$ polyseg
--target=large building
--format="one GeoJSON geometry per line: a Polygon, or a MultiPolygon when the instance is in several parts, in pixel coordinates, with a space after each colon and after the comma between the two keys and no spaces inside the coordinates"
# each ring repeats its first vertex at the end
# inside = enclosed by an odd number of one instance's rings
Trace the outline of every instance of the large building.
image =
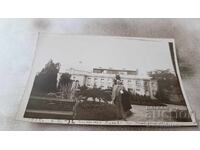
{"type": "MultiPolygon", "coordinates": [[[[113,84],[113,81],[117,73],[118,74],[119,74],[126,90],[128,90],[134,94],[144,95],[149,96],[153,99],[157,91],[157,83],[156,81],[151,79],[151,77],[145,76],[146,77],[138,76],[138,70],[129,70],[123,69],[121,70],[109,68],[110,69],[99,68],[95,68],[94,67],[93,72],[84,71],[72,69],[67,70],[64,72],[69,72],[67,73],[71,74],[71,79],[74,80],[78,80],[80,85],[81,86],[85,85],[86,86],[89,88],[96,88],[107,89],[112,88],[113,84]]],[[[59,78],[61,74],[59,74],[58,78],[59,78]]]]}

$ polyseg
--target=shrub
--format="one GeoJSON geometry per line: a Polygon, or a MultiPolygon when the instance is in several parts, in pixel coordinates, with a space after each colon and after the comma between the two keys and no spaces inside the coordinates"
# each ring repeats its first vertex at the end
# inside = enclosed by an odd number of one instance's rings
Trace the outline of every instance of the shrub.
{"type": "Polygon", "coordinates": [[[115,120],[119,119],[117,117],[116,109],[117,110],[116,106],[111,104],[101,103],[88,101],[84,101],[79,103],[76,108],[76,114],[75,119],[80,120],[111,120],[115,120]]]}
{"type": "Polygon", "coordinates": [[[161,102],[162,101],[152,99],[148,96],[137,95],[136,93],[136,95],[130,94],[129,99],[131,103],[131,104],[138,105],[154,106],[167,106],[161,102]]]}
{"type": "Polygon", "coordinates": [[[83,86],[79,88],[80,90],[78,91],[76,96],[79,97],[85,97],[85,101],[86,100],[90,97],[94,98],[93,99],[94,101],[97,97],[99,100],[102,100],[107,103],[109,101],[111,101],[111,95],[112,91],[109,89],[104,90],[99,88],[88,88],[84,86],[83,86]]]}

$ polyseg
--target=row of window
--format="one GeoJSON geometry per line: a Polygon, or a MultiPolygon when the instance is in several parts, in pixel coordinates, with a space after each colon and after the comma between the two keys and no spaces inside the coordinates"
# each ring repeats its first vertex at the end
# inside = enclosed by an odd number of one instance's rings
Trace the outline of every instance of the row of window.
{"type": "MultiPolygon", "coordinates": [[[[140,80],[136,80],[136,84],[139,84],[137,85],[141,84],[141,81],[140,80]]],[[[127,80],[128,83],[131,83],[135,80],[127,80]]],[[[107,81],[113,81],[113,79],[112,78],[108,78],[107,81]]],[[[105,81],[105,78],[102,78],[99,80],[104,81],[105,81]]],[[[89,77],[86,79],[90,80],[93,78],[89,77]]],[[[99,79],[100,78],[94,78],[95,81],[99,79]]],[[[148,84],[148,82],[143,82],[146,84],[148,84]]],[[[122,82],[124,81],[123,79],[122,82]]]]}
{"type": "MultiPolygon", "coordinates": [[[[141,82],[142,83],[140,80],[136,80],[136,85],[137,87],[141,87],[142,86],[141,82]]],[[[144,84],[145,87],[149,87],[147,86],[149,85],[147,81],[145,81],[144,84]]],[[[103,84],[105,81],[104,77],[103,79],[102,77],[100,82],[103,84]]],[[[112,79],[108,79],[108,84],[112,84],[112,79]]],[[[128,85],[132,84],[132,80],[128,80],[128,84],[127,82],[128,85]]],[[[91,83],[91,78],[86,78],[88,79],[87,82],[90,83],[91,83]]],[[[97,78],[94,78],[94,82],[97,83],[97,78]]],[[[123,83],[123,80],[122,81],[123,83]]]]}
{"type": "MultiPolygon", "coordinates": [[[[111,81],[112,81],[112,78],[109,78],[106,80],[111,81]]],[[[86,79],[90,80],[93,78],[89,77],[86,79]]],[[[94,78],[95,81],[99,79],[100,78],[94,78]]],[[[101,78],[100,80],[105,80],[105,78],[101,78]]]]}
{"type": "MultiPolygon", "coordinates": [[[[99,88],[112,88],[112,86],[106,85],[108,86],[104,85],[100,85],[102,86],[99,86],[99,88]]],[[[92,85],[88,83],[87,85],[88,87],[92,87],[92,85]]],[[[94,87],[98,87],[95,83],[93,86],[94,87]]]]}
{"type": "MultiPolygon", "coordinates": [[[[141,85],[141,80],[136,80],[136,85],[141,85]]],[[[135,80],[132,80],[128,79],[127,82],[128,84],[133,82],[135,80]]],[[[107,81],[113,81],[113,79],[112,78],[108,78],[107,81]]],[[[106,78],[102,78],[99,80],[104,81],[105,81],[106,78]]],[[[145,80],[144,85],[148,85],[148,82],[146,81],[145,80]]],[[[87,80],[92,80],[92,78],[90,77],[88,77],[87,80]]],[[[100,78],[94,78],[94,81],[96,81],[100,78]]],[[[76,79],[75,75],[74,77],[73,75],[73,79],[76,79]]],[[[154,85],[153,81],[151,84],[154,85]]],[[[124,81],[123,79],[122,82],[124,81]]]]}

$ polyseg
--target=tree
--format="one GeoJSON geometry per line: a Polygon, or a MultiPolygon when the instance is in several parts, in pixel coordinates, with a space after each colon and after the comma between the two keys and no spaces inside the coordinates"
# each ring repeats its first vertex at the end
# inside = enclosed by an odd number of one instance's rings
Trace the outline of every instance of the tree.
{"type": "Polygon", "coordinates": [[[54,63],[52,59],[49,60],[49,61],[42,70],[42,71],[37,74],[35,78],[34,86],[33,87],[33,91],[40,92],[48,93],[49,92],[56,92],[57,88],[56,86],[57,82],[57,73],[59,72],[60,68],[60,63],[54,63]]]}
{"type": "Polygon", "coordinates": [[[158,90],[156,96],[159,99],[165,102],[170,102],[175,101],[179,103],[183,103],[184,102],[181,90],[179,84],[178,79],[175,74],[168,69],[164,70],[158,70],[152,71],[148,73],[149,75],[153,79],[157,80],[158,86],[158,90]],[[175,94],[178,97],[176,98],[175,99],[175,94]]]}
{"type": "Polygon", "coordinates": [[[68,98],[69,98],[70,89],[72,84],[71,75],[68,73],[63,73],[60,78],[59,81],[59,82],[58,86],[61,91],[63,95],[63,97],[68,98]]]}

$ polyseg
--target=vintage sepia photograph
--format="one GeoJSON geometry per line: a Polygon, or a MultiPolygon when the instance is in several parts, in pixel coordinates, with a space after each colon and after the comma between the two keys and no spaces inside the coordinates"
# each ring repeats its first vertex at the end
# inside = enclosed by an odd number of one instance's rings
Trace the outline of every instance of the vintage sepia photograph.
{"type": "Polygon", "coordinates": [[[22,104],[20,110],[20,119],[33,122],[38,122],[72,124],[119,125],[166,126],[191,126],[196,125],[195,119],[189,104],[182,85],[176,55],[175,47],[173,39],[158,39],[126,37],[96,36],[73,35],[59,34],[45,34],[39,33],[36,48],[35,57],[27,86],[22,100],[22,104]]]}

